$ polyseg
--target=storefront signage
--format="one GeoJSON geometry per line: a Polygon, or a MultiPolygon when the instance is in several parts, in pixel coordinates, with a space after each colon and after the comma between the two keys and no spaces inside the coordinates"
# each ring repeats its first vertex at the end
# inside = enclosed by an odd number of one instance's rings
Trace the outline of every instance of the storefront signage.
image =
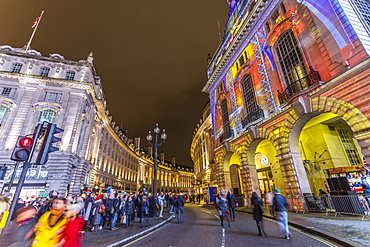
{"type": "Polygon", "coordinates": [[[354,166],[340,167],[328,169],[329,174],[333,174],[349,172],[360,171],[364,170],[364,167],[361,165],[356,165],[354,166]]]}

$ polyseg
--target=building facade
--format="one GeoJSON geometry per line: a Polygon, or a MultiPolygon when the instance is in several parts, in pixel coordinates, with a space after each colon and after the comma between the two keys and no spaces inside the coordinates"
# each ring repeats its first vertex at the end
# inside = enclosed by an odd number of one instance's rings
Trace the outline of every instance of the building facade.
{"type": "MultiPolygon", "coordinates": [[[[42,166],[32,164],[28,172],[21,196],[45,195],[47,191],[56,190],[62,194],[69,193],[78,194],[85,190],[91,190],[99,193],[106,192],[107,187],[112,187],[117,191],[136,192],[148,181],[147,172],[153,165],[153,159],[140,145],[140,138],[130,139],[127,135],[127,131],[123,131],[113,122],[108,110],[101,80],[94,67],[92,53],[88,56],[86,60],[74,61],[67,60],[59,54],[52,54],[48,57],[42,56],[40,52],[30,49],[18,48],[5,45],[0,48],[0,164],[8,168],[7,172],[0,185],[3,189],[8,187],[12,174],[15,174],[15,185],[22,169],[20,166],[16,170],[15,163],[10,157],[18,136],[32,134],[37,124],[46,121],[55,124],[65,131],[57,136],[62,139],[57,145],[59,151],[50,154],[48,162],[42,166]]],[[[179,189],[191,183],[180,183],[184,180],[188,181],[187,171],[180,172],[176,165],[177,183],[172,184],[171,190],[179,189]]],[[[34,157],[37,155],[38,145],[34,157]]]]}
{"type": "Polygon", "coordinates": [[[202,91],[209,94],[215,145],[217,183],[220,188],[234,188],[241,180],[245,197],[249,197],[253,191],[263,194],[275,187],[280,188],[297,210],[303,210],[302,194],[318,194],[319,189],[330,190],[328,185],[329,175],[328,171],[344,168],[357,170],[354,166],[363,166],[364,160],[370,163],[370,132],[369,63],[370,41],[369,2],[358,0],[327,0],[322,1],[266,0],[232,0],[230,4],[229,17],[222,42],[212,59],[207,70],[208,79],[202,91]],[[231,176],[233,168],[239,171],[240,176],[231,176]]]}
{"type": "Polygon", "coordinates": [[[195,194],[207,194],[207,187],[214,187],[216,184],[214,152],[214,143],[212,123],[211,118],[210,107],[209,102],[202,111],[202,117],[199,122],[194,132],[191,144],[190,150],[190,154],[193,162],[194,168],[194,172],[196,177],[195,186],[195,194]]]}

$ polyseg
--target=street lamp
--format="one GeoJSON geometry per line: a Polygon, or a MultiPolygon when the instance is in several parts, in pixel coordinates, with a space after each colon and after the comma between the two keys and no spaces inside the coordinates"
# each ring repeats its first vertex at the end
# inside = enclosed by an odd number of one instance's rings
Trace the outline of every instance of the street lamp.
{"type": "MultiPolygon", "coordinates": [[[[151,142],[153,138],[153,137],[150,130],[149,133],[146,138],[148,142],[149,145],[154,148],[154,165],[153,184],[153,197],[155,197],[157,192],[156,184],[157,168],[157,150],[165,141],[167,137],[167,134],[165,133],[165,129],[163,129],[163,133],[161,135],[161,140],[162,140],[159,144],[158,141],[158,135],[160,131],[160,129],[158,126],[158,124],[157,123],[155,129],[154,127],[155,138],[155,142],[153,145],[151,142]]],[[[157,216],[156,215],[156,207],[157,206],[153,207],[153,217],[157,216]]]]}

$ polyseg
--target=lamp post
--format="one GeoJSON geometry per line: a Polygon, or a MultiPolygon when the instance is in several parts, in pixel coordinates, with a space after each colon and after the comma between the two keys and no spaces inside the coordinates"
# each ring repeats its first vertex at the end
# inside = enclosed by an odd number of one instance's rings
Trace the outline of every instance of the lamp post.
{"type": "MultiPolygon", "coordinates": [[[[167,137],[167,134],[165,133],[165,129],[163,129],[163,133],[161,135],[161,140],[162,140],[159,144],[158,141],[158,137],[160,130],[161,129],[157,126],[159,125],[157,123],[155,129],[154,127],[155,139],[155,143],[151,143],[153,137],[150,130],[147,136],[147,138],[146,136],[149,145],[154,148],[154,165],[153,184],[153,198],[155,198],[157,191],[156,185],[157,169],[157,150],[165,141],[167,137]]],[[[156,206],[154,206],[153,209],[153,217],[156,217],[156,206]]]]}

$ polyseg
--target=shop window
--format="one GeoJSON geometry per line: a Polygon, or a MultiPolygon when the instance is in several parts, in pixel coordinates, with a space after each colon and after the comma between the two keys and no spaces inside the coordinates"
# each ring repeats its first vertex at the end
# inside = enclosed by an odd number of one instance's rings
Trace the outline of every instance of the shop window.
{"type": "Polygon", "coordinates": [[[54,110],[50,109],[44,109],[46,110],[42,110],[39,115],[38,122],[39,123],[41,123],[45,121],[51,123],[53,123],[55,119],[56,115],[56,112],[54,110]]]}
{"type": "Polygon", "coordinates": [[[307,75],[302,54],[299,48],[298,43],[293,34],[292,30],[288,30],[280,36],[278,41],[276,43],[276,51],[278,58],[283,74],[286,84],[289,85],[307,75]]]}
{"type": "Polygon", "coordinates": [[[38,75],[44,77],[48,77],[50,70],[50,68],[46,67],[41,67],[38,75]]]}
{"type": "Polygon", "coordinates": [[[20,73],[22,66],[22,64],[20,63],[13,63],[10,69],[10,72],[15,73],[20,73]]]}
{"type": "Polygon", "coordinates": [[[65,79],[70,80],[74,80],[75,74],[75,72],[73,71],[66,71],[65,79]]]}

